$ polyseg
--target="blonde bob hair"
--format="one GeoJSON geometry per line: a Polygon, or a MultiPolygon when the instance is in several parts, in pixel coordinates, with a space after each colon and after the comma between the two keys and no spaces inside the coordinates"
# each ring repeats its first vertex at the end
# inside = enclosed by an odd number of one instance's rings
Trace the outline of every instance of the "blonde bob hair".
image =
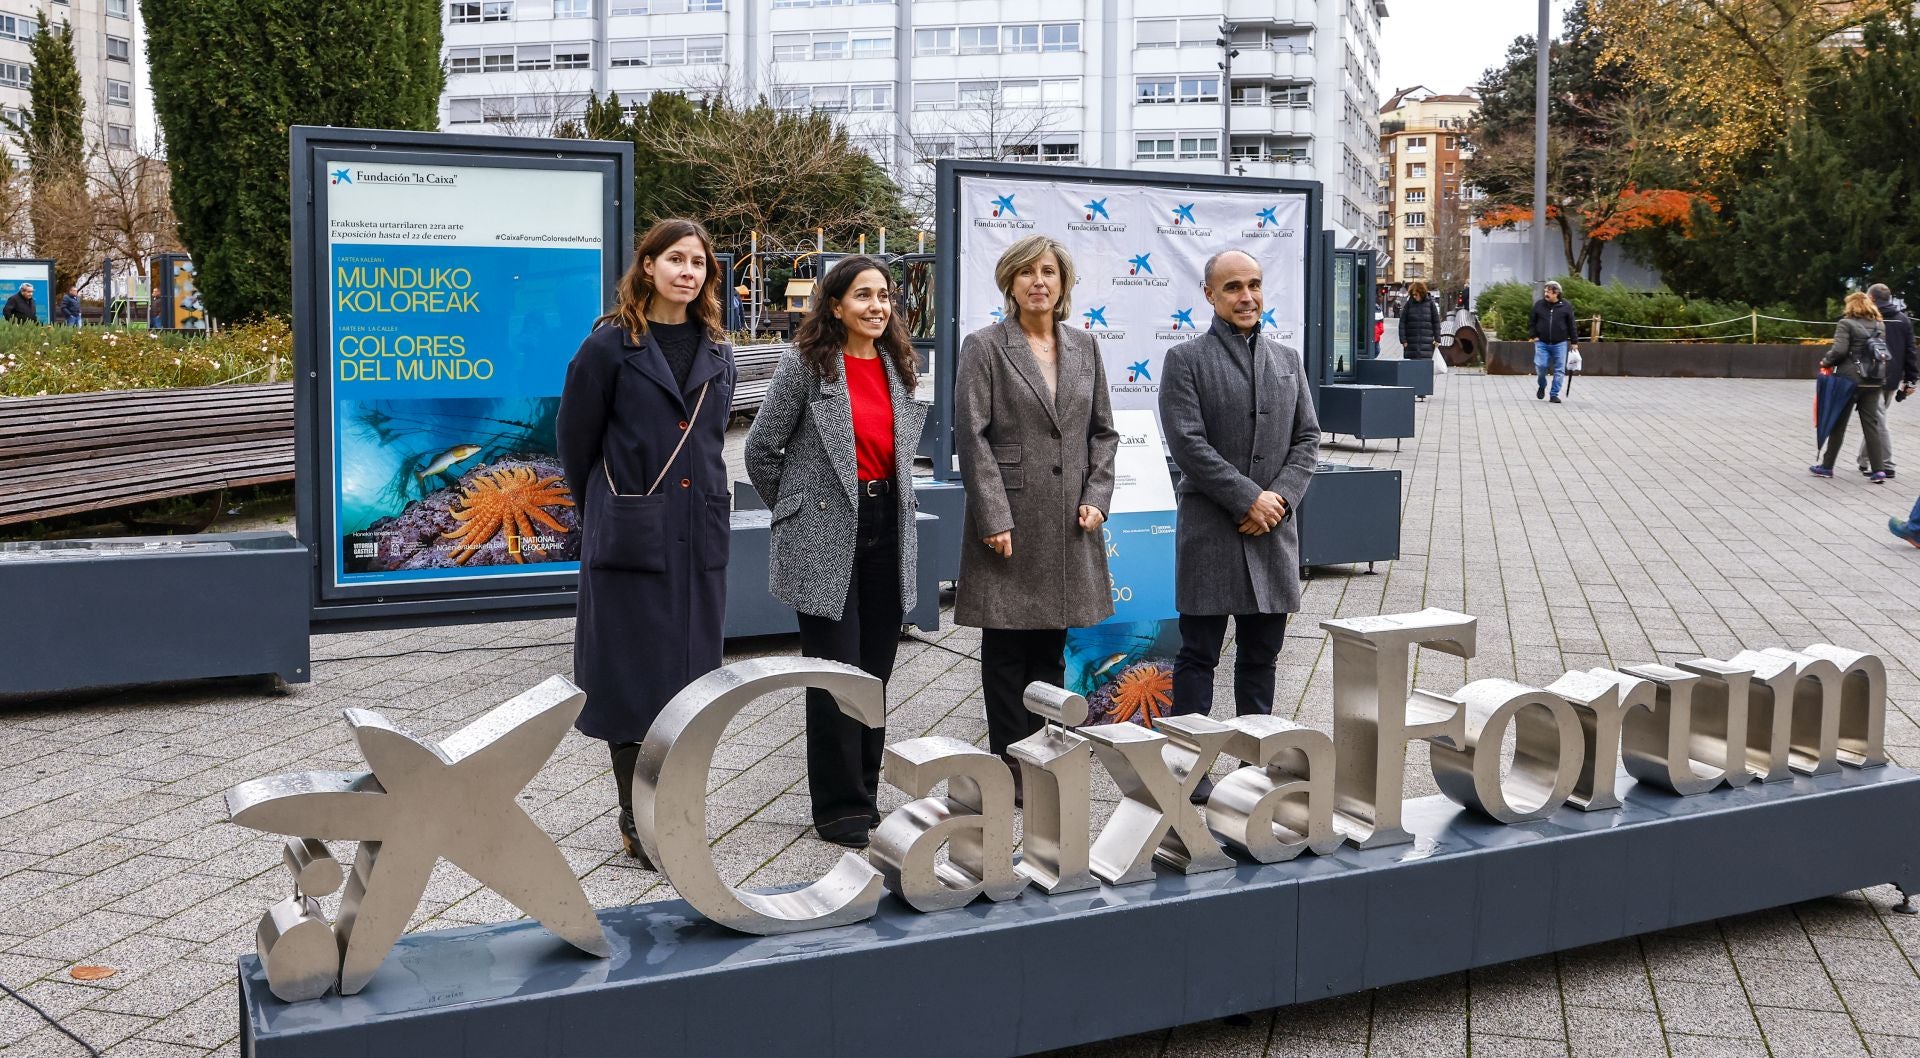
{"type": "Polygon", "coordinates": [[[1843,317],[1876,320],[1883,320],[1882,315],[1868,293],[1861,291],[1856,291],[1846,295],[1843,317]]]}
{"type": "Polygon", "coordinates": [[[1013,283],[1022,271],[1037,263],[1043,256],[1050,253],[1055,257],[1060,269],[1058,299],[1054,307],[1053,316],[1056,322],[1065,320],[1071,312],[1071,294],[1076,281],[1076,271],[1071,257],[1063,244],[1046,235],[1033,235],[1018,240],[1002,254],[995,267],[995,278],[1004,300],[1005,319],[1018,321],[1020,310],[1013,297],[1013,283]]]}

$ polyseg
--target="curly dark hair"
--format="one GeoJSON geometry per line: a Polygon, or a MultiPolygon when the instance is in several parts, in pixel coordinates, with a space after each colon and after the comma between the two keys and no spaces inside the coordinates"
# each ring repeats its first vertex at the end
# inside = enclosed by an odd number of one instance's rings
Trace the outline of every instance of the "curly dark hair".
{"type": "MultiPolygon", "coordinates": [[[[794,335],[794,345],[819,379],[838,378],[843,370],[839,360],[846,341],[846,330],[833,311],[858,277],[871,269],[886,277],[890,295],[893,283],[890,269],[872,257],[857,255],[845,258],[832,267],[815,289],[812,308],[794,335]]],[[[881,353],[892,360],[898,379],[911,390],[917,375],[917,359],[899,307],[895,306],[885,330],[875,343],[881,353]]]]}

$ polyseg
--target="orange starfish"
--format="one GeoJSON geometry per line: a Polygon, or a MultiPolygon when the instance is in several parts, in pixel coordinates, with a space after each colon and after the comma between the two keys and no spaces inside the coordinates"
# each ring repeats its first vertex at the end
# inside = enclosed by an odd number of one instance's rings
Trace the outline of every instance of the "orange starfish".
{"type": "Polygon", "coordinates": [[[531,468],[519,467],[478,477],[471,488],[463,488],[459,507],[452,515],[462,525],[442,536],[442,541],[459,541],[453,549],[455,564],[462,565],[504,531],[509,555],[516,563],[524,563],[522,545],[545,558],[547,553],[535,534],[535,523],[564,534],[566,528],[543,508],[556,506],[573,507],[574,503],[559,476],[539,477],[531,468]]]}
{"type": "Polygon", "coordinates": [[[1170,672],[1163,665],[1143,664],[1128,669],[1116,678],[1112,695],[1113,709],[1113,722],[1135,722],[1150,726],[1155,719],[1166,714],[1171,704],[1172,681],[1170,672]]]}

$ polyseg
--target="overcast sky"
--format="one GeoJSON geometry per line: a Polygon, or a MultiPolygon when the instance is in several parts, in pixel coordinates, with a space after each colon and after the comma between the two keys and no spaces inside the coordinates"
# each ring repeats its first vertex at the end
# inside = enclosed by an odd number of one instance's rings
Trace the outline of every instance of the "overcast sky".
{"type": "MultiPolygon", "coordinates": [[[[1382,21],[1383,40],[1381,98],[1383,103],[1397,90],[1423,84],[1438,93],[1459,93],[1478,81],[1485,70],[1501,62],[1509,43],[1517,36],[1534,34],[1538,24],[1538,0],[1388,0],[1389,16],[1382,21]]],[[[1552,31],[1557,34],[1568,0],[1552,0],[1552,31]]]]}

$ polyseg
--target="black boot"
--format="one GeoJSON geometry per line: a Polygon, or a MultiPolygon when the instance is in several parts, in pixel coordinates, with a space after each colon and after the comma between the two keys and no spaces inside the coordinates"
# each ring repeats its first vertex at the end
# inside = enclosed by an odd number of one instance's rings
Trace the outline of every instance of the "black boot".
{"type": "Polygon", "coordinates": [[[643,868],[656,869],[646,855],[637,833],[633,811],[633,775],[641,747],[641,743],[609,743],[615,781],[617,786],[620,811],[618,824],[625,853],[638,861],[643,868]]]}

